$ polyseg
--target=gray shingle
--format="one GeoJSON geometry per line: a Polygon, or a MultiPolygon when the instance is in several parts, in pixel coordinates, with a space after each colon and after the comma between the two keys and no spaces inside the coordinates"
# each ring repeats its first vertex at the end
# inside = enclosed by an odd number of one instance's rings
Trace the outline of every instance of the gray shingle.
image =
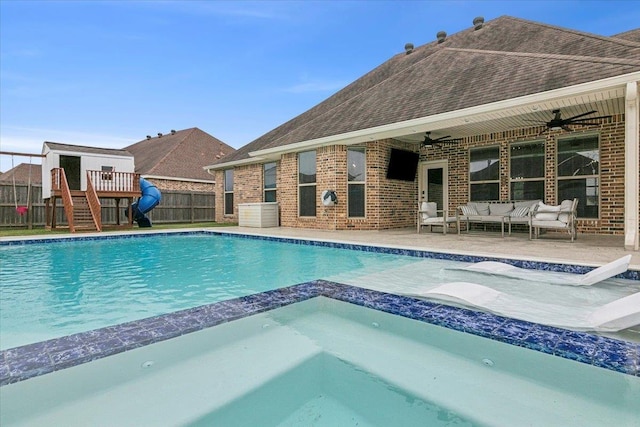
{"type": "Polygon", "coordinates": [[[208,180],[212,181],[213,177],[202,168],[234,151],[234,149],[216,138],[197,128],[189,128],[164,135],[143,140],[125,148],[134,155],[135,159],[136,172],[142,175],[149,175],[179,178],[208,180]]]}
{"type": "Polygon", "coordinates": [[[248,158],[251,151],[278,147],[305,141],[456,110],[634,72],[640,70],[640,44],[632,40],[601,36],[511,17],[504,16],[488,22],[479,31],[471,28],[452,35],[440,44],[435,41],[418,47],[410,54],[400,53],[319,104],[253,141],[218,162],[222,164],[248,158]]]}

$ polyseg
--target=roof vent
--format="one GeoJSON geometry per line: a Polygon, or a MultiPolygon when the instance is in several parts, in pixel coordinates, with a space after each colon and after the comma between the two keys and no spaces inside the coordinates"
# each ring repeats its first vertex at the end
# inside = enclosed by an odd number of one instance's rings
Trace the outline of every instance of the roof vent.
{"type": "Polygon", "coordinates": [[[163,134],[159,132],[158,134],[157,134],[160,139],[163,135],[163,134]]]}
{"type": "Polygon", "coordinates": [[[484,23],[484,18],[480,16],[473,19],[474,30],[478,30],[482,28],[484,23]]]}
{"type": "Polygon", "coordinates": [[[170,131],[173,136],[176,132],[177,131],[173,129],[170,131]]]}
{"type": "Polygon", "coordinates": [[[414,47],[413,43],[406,43],[404,47],[405,51],[407,55],[413,52],[414,48],[414,47]]]}
{"type": "Polygon", "coordinates": [[[146,138],[148,140],[152,138],[150,135],[147,135],[146,138]]]}
{"type": "Polygon", "coordinates": [[[447,35],[445,31],[439,31],[436,36],[437,38],[438,43],[443,43],[445,40],[447,35]]]}

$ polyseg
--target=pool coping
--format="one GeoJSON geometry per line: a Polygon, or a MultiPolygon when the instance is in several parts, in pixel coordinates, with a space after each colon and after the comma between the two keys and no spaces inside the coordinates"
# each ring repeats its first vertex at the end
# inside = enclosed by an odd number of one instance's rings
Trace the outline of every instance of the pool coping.
{"type": "MultiPolygon", "coordinates": [[[[315,246],[319,246],[413,257],[439,259],[466,262],[496,261],[527,269],[578,274],[585,274],[593,270],[597,266],[579,265],[571,264],[567,262],[550,262],[535,260],[527,260],[485,255],[474,255],[452,252],[427,250],[423,249],[335,241],[318,239],[262,235],[207,229],[194,229],[196,230],[160,231],[133,233],[94,234],[83,236],[73,236],[65,235],[30,238],[6,238],[0,239],[0,246],[23,245],[45,243],[61,243],[70,241],[126,239],[135,238],[150,238],[159,236],[182,235],[195,235],[208,234],[240,238],[272,241],[315,246]]],[[[640,270],[630,268],[626,271],[613,277],[631,280],[640,281],[640,270]]]]}
{"type": "Polygon", "coordinates": [[[134,349],[295,303],[322,296],[454,330],[463,332],[636,377],[640,377],[640,344],[528,322],[423,300],[321,280],[309,282],[161,315],[0,351],[0,386],[4,386],[134,349]]]}
{"type": "MultiPolygon", "coordinates": [[[[487,338],[634,376],[640,376],[640,344],[587,333],[567,330],[394,294],[376,291],[323,280],[317,280],[283,288],[93,330],[0,351],[0,386],[17,382],[179,336],[269,310],[319,296],[327,297],[487,338]]],[[[188,234],[215,234],[242,238],[272,240],[298,244],[324,246],[426,258],[433,258],[472,262],[487,260],[509,262],[520,267],[554,271],[567,271],[580,274],[590,271],[590,267],[532,261],[519,261],[418,250],[291,238],[235,234],[201,230],[165,233],[75,237],[71,240],[139,238],[163,235],[188,234]]],[[[67,241],[70,239],[31,239],[0,242],[0,245],[67,241]]],[[[639,271],[633,271],[630,277],[617,276],[640,281],[639,271]]]]}

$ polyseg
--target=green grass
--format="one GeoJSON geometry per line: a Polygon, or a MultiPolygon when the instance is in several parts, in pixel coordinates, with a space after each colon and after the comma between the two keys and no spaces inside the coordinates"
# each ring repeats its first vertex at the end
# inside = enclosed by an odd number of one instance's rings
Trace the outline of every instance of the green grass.
{"type": "MultiPolygon", "coordinates": [[[[217,227],[224,227],[238,225],[233,223],[226,223],[204,222],[202,223],[188,223],[154,224],[152,228],[143,228],[141,229],[135,226],[131,229],[108,229],[102,232],[107,233],[117,231],[126,231],[130,230],[135,231],[148,231],[169,229],[192,228],[217,227]]],[[[25,228],[4,228],[0,230],[0,237],[19,236],[52,235],[50,234],[72,234],[66,229],[48,230],[44,228],[35,228],[30,230],[25,228]]],[[[81,232],[75,234],[82,234],[81,232]]]]}

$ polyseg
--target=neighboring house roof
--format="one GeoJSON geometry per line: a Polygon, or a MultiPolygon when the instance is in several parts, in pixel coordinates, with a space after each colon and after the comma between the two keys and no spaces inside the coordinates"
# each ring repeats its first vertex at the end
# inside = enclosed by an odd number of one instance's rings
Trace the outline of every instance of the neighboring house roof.
{"type": "Polygon", "coordinates": [[[124,148],[135,156],[136,172],[144,176],[179,178],[185,180],[201,180],[214,181],[213,176],[206,172],[203,167],[235,151],[233,148],[218,139],[195,127],[178,131],[172,131],[168,134],[151,137],[124,148]]]}
{"type": "Polygon", "coordinates": [[[20,163],[20,164],[0,175],[0,182],[5,184],[14,182],[14,176],[16,184],[29,184],[29,178],[32,184],[42,184],[42,178],[41,173],[42,169],[40,164],[36,164],[20,163]]]}
{"type": "Polygon", "coordinates": [[[612,36],[612,37],[640,43],[640,28],[632,30],[615,35],[612,36]]]}
{"type": "Polygon", "coordinates": [[[51,150],[90,154],[96,154],[117,156],[132,157],[132,154],[124,149],[115,149],[95,147],[84,146],[67,144],[45,141],[44,144],[48,146],[51,150]]]}
{"type": "Polygon", "coordinates": [[[249,153],[376,127],[501,101],[640,71],[640,43],[620,38],[607,37],[504,16],[483,24],[480,30],[471,28],[449,36],[441,43],[435,41],[416,48],[410,53],[400,53],[311,109],[276,128],[213,164],[219,167],[227,163],[238,162],[250,158],[249,153]]]}

